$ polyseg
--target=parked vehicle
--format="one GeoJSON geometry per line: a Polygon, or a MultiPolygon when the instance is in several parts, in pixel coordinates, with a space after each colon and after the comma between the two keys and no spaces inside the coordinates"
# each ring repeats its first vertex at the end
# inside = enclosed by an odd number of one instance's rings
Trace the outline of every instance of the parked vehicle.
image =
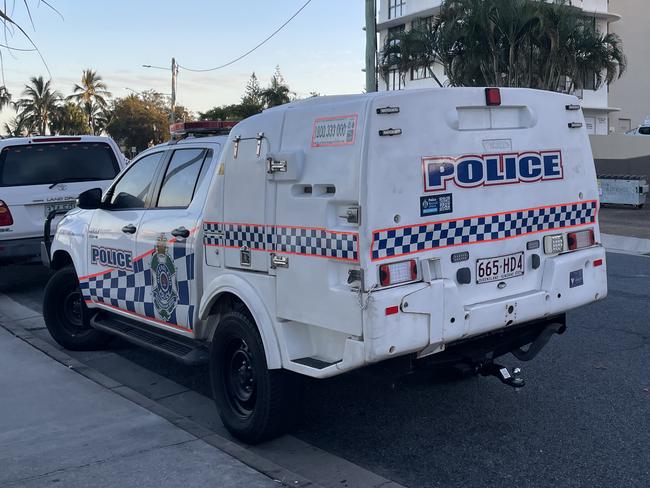
{"type": "Polygon", "coordinates": [[[554,334],[565,332],[567,311],[607,296],[605,256],[598,225],[598,191],[593,159],[581,109],[575,96],[523,89],[447,88],[316,98],[267,110],[236,125],[228,136],[189,138],[151,149],[136,158],[105,192],[89,191],[80,196],[78,208],[60,222],[51,253],[52,267],[57,270],[44,292],[44,318],[53,338],[69,349],[101,348],[114,334],[190,363],[209,360],[215,400],[225,426],[240,439],[254,443],[282,433],[296,414],[296,375],[326,378],[392,358],[407,357],[422,363],[463,365],[471,371],[495,376],[508,385],[522,387],[523,377],[494,361],[509,352],[530,361],[554,334]]]}
{"type": "Polygon", "coordinates": [[[626,135],[637,136],[650,136],[650,117],[648,117],[644,122],[644,123],[635,129],[630,130],[625,133],[626,135]]]}
{"type": "Polygon", "coordinates": [[[74,208],[77,196],[84,191],[96,187],[105,188],[126,164],[115,142],[111,138],[91,136],[57,136],[47,137],[12,138],[0,140],[0,262],[40,256],[44,222],[49,213],[56,210],[62,211],[74,208]]]}

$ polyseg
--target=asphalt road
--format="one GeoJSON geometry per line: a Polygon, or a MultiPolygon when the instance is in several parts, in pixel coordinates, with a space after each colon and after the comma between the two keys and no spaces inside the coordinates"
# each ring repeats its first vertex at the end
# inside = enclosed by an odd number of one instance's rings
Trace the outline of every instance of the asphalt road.
{"type": "MultiPolygon", "coordinates": [[[[307,384],[303,419],[293,436],[408,487],[650,487],[650,258],[610,253],[608,259],[610,293],[607,300],[570,313],[567,334],[554,338],[534,361],[522,364],[510,357],[504,358],[504,364],[521,366],[528,386],[517,392],[491,378],[477,377],[461,380],[421,372],[400,377],[379,366],[324,381],[311,381],[307,384]]],[[[118,342],[109,353],[88,353],[78,356],[94,367],[117,378],[171,408],[192,412],[195,419],[218,423],[206,398],[209,394],[205,367],[186,368],[164,357],[118,342]]],[[[34,310],[40,310],[40,298],[48,273],[37,265],[0,268],[0,292],[34,310]]]]}

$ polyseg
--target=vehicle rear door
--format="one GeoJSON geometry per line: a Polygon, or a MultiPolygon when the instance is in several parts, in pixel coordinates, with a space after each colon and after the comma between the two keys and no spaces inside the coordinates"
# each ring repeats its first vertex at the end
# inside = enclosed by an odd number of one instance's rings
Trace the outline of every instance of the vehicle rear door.
{"type": "MultiPolygon", "coordinates": [[[[469,88],[449,90],[431,90],[387,95],[375,98],[369,135],[367,212],[365,221],[370,251],[362,257],[368,260],[367,287],[379,285],[382,265],[415,260],[420,272],[454,285],[459,294],[457,300],[469,312],[481,304],[509,297],[542,294],[545,263],[549,256],[544,250],[544,235],[568,233],[572,229],[592,229],[599,240],[596,217],[598,194],[593,160],[580,108],[575,97],[531,90],[501,89],[499,103],[490,105],[485,89],[469,88]]],[[[480,315],[445,309],[446,339],[480,333],[489,325],[480,315]],[[463,325],[459,317],[469,317],[463,325]]],[[[519,321],[537,311],[508,306],[502,322],[519,321]]]]}
{"type": "Polygon", "coordinates": [[[144,280],[142,303],[145,316],[158,324],[188,333],[192,333],[195,316],[195,308],[191,300],[197,293],[195,249],[196,237],[209,178],[210,171],[219,152],[219,144],[205,144],[186,147],[178,146],[170,151],[163,164],[150,208],[146,210],[138,229],[136,251],[139,259],[135,267],[144,280]]]}
{"type": "Polygon", "coordinates": [[[88,247],[86,269],[86,275],[80,278],[82,289],[87,290],[86,298],[107,307],[140,314],[144,311],[142,307],[137,305],[141,301],[142,287],[137,287],[136,278],[141,260],[136,254],[136,241],[137,231],[146,208],[150,203],[152,190],[159,167],[166,153],[162,150],[147,154],[133,162],[108,190],[104,196],[102,208],[95,210],[87,234],[87,243],[88,247]]]}

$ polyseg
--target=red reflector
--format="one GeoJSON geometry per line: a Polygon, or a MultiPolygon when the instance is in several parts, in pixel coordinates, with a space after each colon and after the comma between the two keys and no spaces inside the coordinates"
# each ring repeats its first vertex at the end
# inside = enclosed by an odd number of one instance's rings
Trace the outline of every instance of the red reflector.
{"type": "Polygon", "coordinates": [[[399,307],[397,306],[386,307],[385,312],[386,316],[397,314],[399,311],[399,307]]]}
{"type": "Polygon", "coordinates": [[[603,265],[603,259],[597,259],[596,261],[595,259],[593,263],[594,267],[599,267],[603,265]]]}
{"type": "Polygon", "coordinates": [[[486,104],[489,106],[497,106],[501,105],[501,96],[499,88],[485,88],[486,100],[486,104]]]}
{"type": "Polygon", "coordinates": [[[0,226],[8,226],[13,225],[13,219],[10,210],[4,201],[0,200],[0,226]]]}

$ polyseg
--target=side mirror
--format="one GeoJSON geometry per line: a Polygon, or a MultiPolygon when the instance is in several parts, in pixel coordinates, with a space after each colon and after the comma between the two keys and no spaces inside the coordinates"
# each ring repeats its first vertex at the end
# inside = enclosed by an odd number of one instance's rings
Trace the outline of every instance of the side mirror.
{"type": "Polygon", "coordinates": [[[77,201],[77,206],[82,209],[86,209],[91,210],[100,208],[101,204],[102,194],[102,190],[99,188],[95,188],[83,192],[78,196],[77,201]]]}

